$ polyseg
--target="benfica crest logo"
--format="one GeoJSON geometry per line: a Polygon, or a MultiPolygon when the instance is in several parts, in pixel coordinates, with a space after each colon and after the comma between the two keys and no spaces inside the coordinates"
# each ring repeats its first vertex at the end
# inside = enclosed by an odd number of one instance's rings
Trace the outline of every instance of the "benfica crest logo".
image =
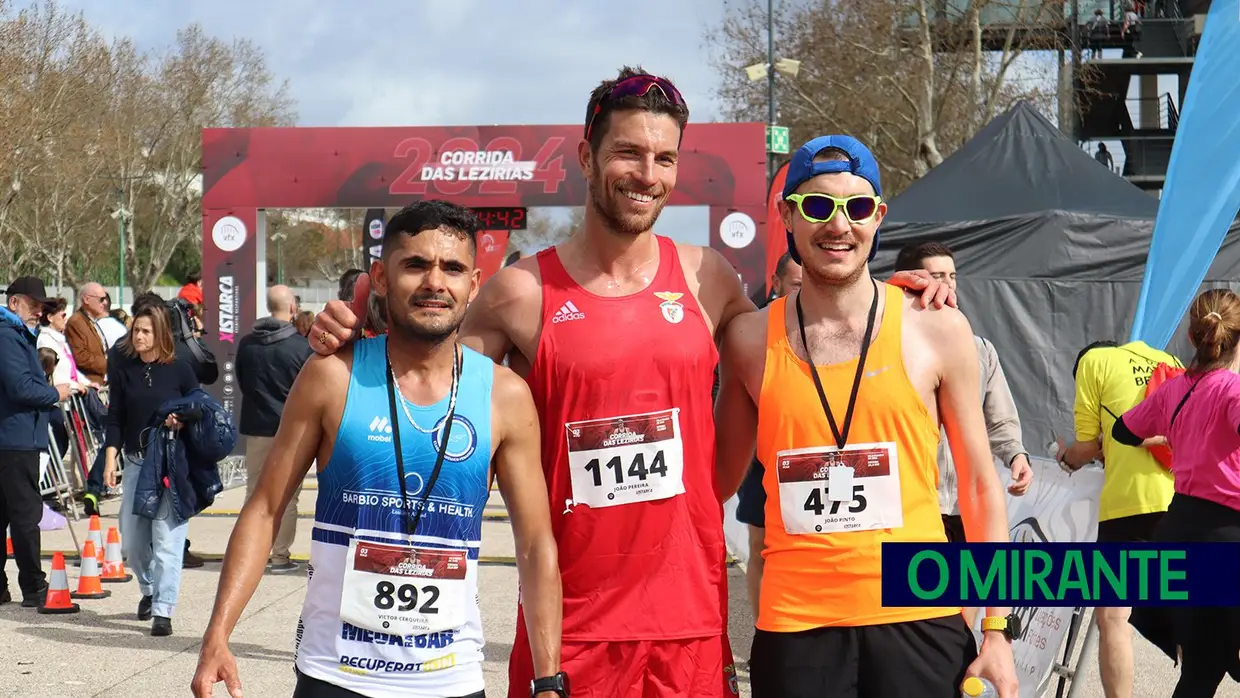
{"type": "Polygon", "coordinates": [[[684,294],[671,292],[655,292],[654,295],[664,301],[659,307],[666,321],[673,324],[678,324],[684,319],[684,306],[678,301],[684,294]]]}

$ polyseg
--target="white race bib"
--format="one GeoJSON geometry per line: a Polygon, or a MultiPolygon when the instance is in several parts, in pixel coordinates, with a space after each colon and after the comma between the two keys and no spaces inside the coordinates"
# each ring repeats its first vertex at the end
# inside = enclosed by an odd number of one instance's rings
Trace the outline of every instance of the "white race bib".
{"type": "Polygon", "coordinates": [[[667,499],[684,493],[683,476],[683,449],[678,420],[679,409],[674,408],[657,412],[567,423],[568,458],[574,503],[597,508],[667,499]]]}
{"type": "Polygon", "coordinates": [[[350,543],[343,582],[340,609],[341,620],[360,628],[397,636],[420,635],[458,628],[465,624],[467,605],[470,601],[466,581],[468,559],[466,550],[419,548],[406,545],[379,543],[354,538],[350,543]]]}
{"type": "Polygon", "coordinates": [[[776,471],[784,529],[790,534],[838,533],[903,527],[903,513],[897,450],[894,442],[848,445],[843,451],[833,447],[811,447],[778,452],[776,471]]]}

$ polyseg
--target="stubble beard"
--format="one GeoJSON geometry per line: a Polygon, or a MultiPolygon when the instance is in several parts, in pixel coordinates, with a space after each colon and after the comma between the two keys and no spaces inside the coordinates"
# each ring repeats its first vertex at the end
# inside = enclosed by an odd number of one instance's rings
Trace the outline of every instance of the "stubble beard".
{"type": "MultiPolygon", "coordinates": [[[[658,202],[649,215],[645,216],[627,216],[619,213],[619,202],[607,196],[610,190],[605,190],[601,181],[597,178],[590,180],[588,188],[591,206],[612,231],[634,236],[651,231],[666,203],[665,199],[658,202]]],[[[617,193],[615,197],[624,196],[617,193]]]]}

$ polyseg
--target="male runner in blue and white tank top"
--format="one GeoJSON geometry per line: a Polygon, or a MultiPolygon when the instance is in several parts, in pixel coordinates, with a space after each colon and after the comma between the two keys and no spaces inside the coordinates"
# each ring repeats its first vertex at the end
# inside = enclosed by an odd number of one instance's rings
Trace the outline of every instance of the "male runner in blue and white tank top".
{"type": "Polygon", "coordinates": [[[351,350],[309,360],[292,388],[277,435],[254,494],[242,511],[226,553],[214,611],[204,639],[193,687],[196,696],[210,696],[214,682],[224,681],[233,697],[240,696],[240,679],[226,641],[262,576],[277,519],[312,462],[320,464],[307,593],[297,633],[295,698],[332,698],[343,696],[448,698],[483,696],[483,632],[476,595],[482,516],[493,476],[497,478],[512,522],[521,590],[539,684],[561,688],[536,693],[539,698],[567,695],[567,681],[560,670],[561,590],[545,480],[541,471],[538,420],[529,388],[514,372],[457,343],[457,329],[479,286],[475,240],[480,224],[472,212],[442,201],[413,203],[393,217],[384,234],[382,259],[371,268],[377,294],[387,298],[389,335],[357,342],[351,350]]]}

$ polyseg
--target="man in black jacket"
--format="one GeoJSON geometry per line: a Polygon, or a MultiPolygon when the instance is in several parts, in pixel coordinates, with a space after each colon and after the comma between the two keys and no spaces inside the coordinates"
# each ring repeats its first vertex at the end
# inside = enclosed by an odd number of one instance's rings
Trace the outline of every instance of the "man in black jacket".
{"type": "MultiPolygon", "coordinates": [[[[236,358],[237,382],[242,395],[239,431],[246,439],[247,501],[255,490],[263,464],[269,452],[278,428],[286,399],[299,372],[312,353],[307,338],[297,332],[291,321],[297,314],[296,298],[288,287],[278,284],[268,290],[267,305],[270,316],[256,321],[251,332],[239,340],[236,358]]],[[[301,568],[290,559],[290,549],[295,537],[299,496],[302,489],[299,484],[285,511],[272,548],[268,569],[275,573],[295,572],[301,568]]]]}
{"type": "MultiPolygon", "coordinates": [[[[42,503],[39,487],[40,455],[49,449],[49,417],[55,413],[57,403],[70,396],[70,385],[50,386],[38,358],[35,335],[29,327],[37,322],[48,299],[42,281],[33,277],[21,277],[6,289],[6,306],[0,309],[0,530],[10,528],[24,608],[40,607],[46,595],[47,585],[40,558],[42,503]]],[[[0,549],[0,605],[12,601],[4,568],[7,563],[7,549],[0,549]]]]}

